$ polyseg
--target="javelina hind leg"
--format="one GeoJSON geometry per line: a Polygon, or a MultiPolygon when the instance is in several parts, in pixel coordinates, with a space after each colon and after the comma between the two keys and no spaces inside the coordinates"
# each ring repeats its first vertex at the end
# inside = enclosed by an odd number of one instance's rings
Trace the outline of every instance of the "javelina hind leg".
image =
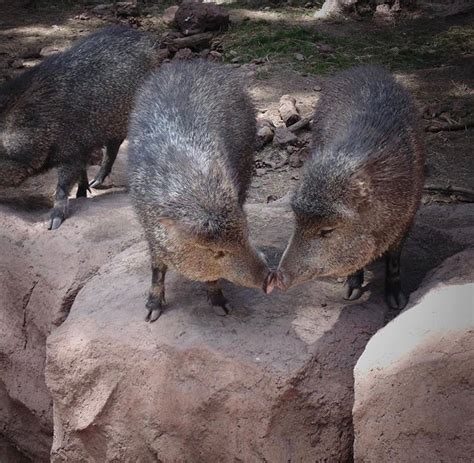
{"type": "Polygon", "coordinates": [[[156,321],[162,313],[165,302],[165,277],[167,269],[167,266],[161,262],[154,260],[152,264],[152,284],[146,305],[148,312],[144,321],[152,322],[156,321]]]}
{"type": "Polygon", "coordinates": [[[88,169],[84,168],[79,179],[78,189],[76,194],[76,198],[85,197],[87,197],[87,191],[91,192],[90,191],[87,175],[87,170],[88,169]]]}
{"type": "Polygon", "coordinates": [[[408,297],[403,292],[401,288],[400,269],[400,264],[401,244],[398,246],[388,250],[385,257],[386,263],[385,297],[387,304],[390,308],[400,310],[404,308],[408,301],[408,297]]]}
{"type": "Polygon", "coordinates": [[[207,287],[208,299],[209,301],[215,309],[215,314],[224,316],[227,315],[232,308],[230,304],[222,292],[218,281],[211,281],[207,282],[208,288],[207,287]]]}
{"type": "Polygon", "coordinates": [[[118,140],[112,140],[108,141],[106,145],[106,149],[104,155],[99,171],[92,182],[90,183],[89,187],[96,187],[102,184],[107,176],[110,174],[112,167],[114,163],[119,150],[120,146],[124,139],[118,140]]]}
{"type": "Polygon", "coordinates": [[[74,167],[63,167],[58,167],[58,182],[56,190],[53,209],[51,213],[48,229],[53,230],[58,228],[67,216],[68,208],[68,196],[72,187],[77,181],[81,174],[81,171],[74,167]]]}
{"type": "Polygon", "coordinates": [[[349,300],[355,300],[360,298],[363,292],[362,286],[364,282],[364,269],[362,269],[348,276],[346,282],[345,287],[345,295],[344,299],[349,300]]]}

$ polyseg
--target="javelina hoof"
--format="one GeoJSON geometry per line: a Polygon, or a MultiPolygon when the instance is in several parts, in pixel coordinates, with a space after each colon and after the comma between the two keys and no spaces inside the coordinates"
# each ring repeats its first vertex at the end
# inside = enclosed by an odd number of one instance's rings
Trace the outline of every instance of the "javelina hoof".
{"type": "Polygon", "coordinates": [[[60,226],[66,218],[66,214],[62,211],[57,209],[53,209],[49,222],[48,226],[48,230],[54,230],[60,227],[60,226]]]}
{"type": "Polygon", "coordinates": [[[208,299],[212,306],[215,314],[221,316],[227,316],[232,309],[231,303],[230,305],[229,301],[225,297],[221,291],[216,291],[210,290],[208,293],[208,299]]]}
{"type": "Polygon", "coordinates": [[[397,310],[401,310],[406,306],[408,302],[408,298],[403,291],[399,288],[395,287],[395,288],[386,288],[385,298],[387,305],[392,309],[397,310]]]}
{"type": "Polygon", "coordinates": [[[150,294],[147,301],[146,306],[148,312],[144,320],[151,323],[157,320],[161,315],[163,311],[163,303],[161,299],[155,296],[150,294]]]}
{"type": "Polygon", "coordinates": [[[214,305],[212,306],[214,314],[218,316],[227,316],[232,309],[232,306],[227,301],[225,305],[214,305]]]}
{"type": "Polygon", "coordinates": [[[360,298],[363,293],[363,289],[362,287],[364,280],[364,276],[363,269],[349,276],[346,281],[345,300],[356,300],[360,298]]]}
{"type": "Polygon", "coordinates": [[[89,184],[89,188],[95,188],[103,184],[104,181],[106,177],[106,175],[105,175],[100,172],[96,175],[96,176],[89,184]]]}

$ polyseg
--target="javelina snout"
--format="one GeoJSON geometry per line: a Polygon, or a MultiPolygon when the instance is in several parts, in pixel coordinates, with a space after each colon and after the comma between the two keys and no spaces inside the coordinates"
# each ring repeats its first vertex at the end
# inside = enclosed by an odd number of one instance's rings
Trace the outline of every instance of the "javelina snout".
{"type": "Polygon", "coordinates": [[[246,230],[246,219],[242,211],[238,209],[230,212],[233,223],[227,223],[227,227],[222,227],[223,217],[203,210],[201,213],[205,223],[195,222],[192,226],[181,220],[165,219],[159,220],[165,232],[168,249],[172,249],[174,254],[179,254],[180,258],[172,263],[175,269],[184,276],[192,280],[205,282],[214,281],[222,278],[242,286],[263,289],[265,279],[269,272],[265,256],[254,248],[249,241],[246,230]]]}

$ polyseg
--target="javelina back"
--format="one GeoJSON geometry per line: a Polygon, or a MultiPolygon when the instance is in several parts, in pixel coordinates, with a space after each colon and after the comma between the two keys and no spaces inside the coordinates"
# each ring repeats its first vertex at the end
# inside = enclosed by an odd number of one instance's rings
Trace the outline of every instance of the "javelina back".
{"type": "Polygon", "coordinates": [[[190,279],[209,283],[208,292],[211,303],[227,312],[228,304],[216,281],[222,277],[243,286],[262,287],[269,270],[263,258],[250,244],[243,206],[251,179],[256,131],[255,111],[240,82],[221,65],[197,61],[193,62],[175,62],[164,66],[148,80],[138,94],[136,107],[130,119],[129,138],[129,165],[130,191],[137,215],[144,228],[151,252],[152,266],[152,285],[147,304],[148,311],[147,320],[155,321],[161,313],[164,301],[164,280],[168,265],[190,279]]]}
{"type": "Polygon", "coordinates": [[[399,261],[402,242],[414,218],[422,194],[424,154],[419,130],[417,113],[409,93],[385,70],[375,67],[357,67],[341,73],[327,83],[314,115],[312,150],[301,181],[292,198],[292,206],[295,216],[295,230],[279,266],[279,271],[271,282],[285,288],[319,276],[336,276],[349,275],[346,298],[353,300],[361,296],[363,282],[363,267],[382,254],[386,253],[386,300],[392,308],[402,308],[408,300],[401,291],[399,261]]]}
{"type": "Polygon", "coordinates": [[[79,183],[78,196],[85,196],[89,186],[86,171],[89,157],[94,149],[105,145],[107,149],[101,169],[90,186],[96,186],[103,181],[110,171],[121,143],[126,136],[128,119],[136,89],[148,73],[159,61],[158,46],[152,36],[123,27],[112,27],[97,32],[79,41],[65,52],[46,58],[42,63],[0,87],[0,185],[15,186],[23,182],[26,178],[54,167],[58,167],[58,183],[49,228],[57,228],[66,217],[69,193],[75,183],[79,183]]]}

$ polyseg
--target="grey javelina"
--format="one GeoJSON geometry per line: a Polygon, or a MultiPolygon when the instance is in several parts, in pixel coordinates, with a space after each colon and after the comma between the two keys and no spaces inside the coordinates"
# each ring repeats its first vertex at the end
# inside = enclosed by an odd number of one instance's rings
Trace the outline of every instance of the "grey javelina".
{"type": "Polygon", "coordinates": [[[414,218],[422,194],[424,153],[418,125],[417,113],[409,93],[385,70],[375,67],[357,67],[341,73],[327,83],[314,114],[312,151],[299,186],[295,192],[291,203],[295,216],[295,227],[293,235],[279,265],[279,271],[270,278],[269,286],[276,284],[284,289],[318,276],[339,276],[348,275],[346,299],[357,299],[362,293],[363,267],[382,254],[386,254],[386,301],[391,308],[403,308],[408,300],[401,290],[399,261],[402,242],[414,218]]]}
{"type": "Polygon", "coordinates": [[[45,59],[42,63],[0,87],[0,185],[17,186],[29,177],[54,167],[58,168],[58,182],[54,206],[49,224],[50,229],[56,229],[66,217],[69,193],[75,183],[79,184],[77,196],[85,196],[89,187],[86,170],[89,158],[94,149],[105,145],[107,149],[100,170],[90,186],[98,186],[109,173],[121,143],[126,136],[128,119],[136,89],[148,73],[159,61],[158,46],[152,36],[123,27],[112,27],[97,32],[75,43],[69,50],[45,59]]]}
{"type": "Polygon", "coordinates": [[[168,265],[190,279],[209,283],[208,290],[210,302],[227,312],[228,303],[218,285],[217,279],[224,278],[240,285],[262,288],[268,272],[265,260],[250,244],[243,206],[251,179],[256,131],[255,112],[250,100],[238,80],[221,65],[198,61],[194,62],[174,62],[163,67],[149,79],[140,91],[130,120],[129,137],[129,163],[130,191],[137,215],[143,226],[150,247],[152,263],[152,285],[147,304],[148,311],[147,320],[155,321],[161,313],[164,301],[164,281],[168,265]]]}

